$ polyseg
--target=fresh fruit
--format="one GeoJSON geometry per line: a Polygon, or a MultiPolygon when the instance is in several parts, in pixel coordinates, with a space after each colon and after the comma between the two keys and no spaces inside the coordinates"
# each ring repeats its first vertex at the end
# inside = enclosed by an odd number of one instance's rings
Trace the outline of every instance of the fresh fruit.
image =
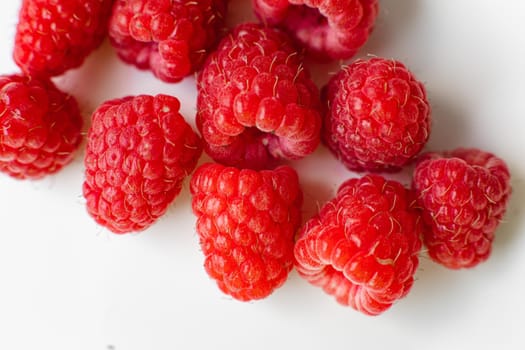
{"type": "Polygon", "coordinates": [[[414,171],[413,186],[418,196],[418,202],[423,211],[423,218],[427,228],[424,232],[424,242],[427,247],[429,256],[435,261],[451,269],[471,268],[488,259],[490,255],[495,232],[505,212],[511,191],[509,170],[503,160],[490,153],[477,149],[459,149],[449,152],[426,154],[414,171]]]}
{"type": "Polygon", "coordinates": [[[228,0],[203,0],[199,1],[185,0],[136,0],[132,1],[116,0],[109,28],[110,41],[123,61],[134,65],[140,69],[151,69],[154,75],[165,82],[177,82],[199,69],[210,50],[214,48],[220,38],[226,31],[224,20],[228,0]]]}
{"type": "Polygon", "coordinates": [[[313,152],[320,142],[320,127],[321,123],[319,93],[302,64],[301,57],[293,47],[284,33],[278,30],[250,23],[237,26],[220,44],[217,51],[209,56],[198,78],[198,89],[196,122],[205,142],[205,150],[215,161],[228,165],[246,168],[260,169],[274,166],[278,159],[299,159],[313,152]]]}
{"type": "Polygon", "coordinates": [[[72,160],[74,153],[81,141],[81,134],[82,120],[76,100],[72,97],[62,92],[49,80],[20,75],[1,75],[0,80],[0,171],[19,179],[38,179],[50,174],[55,173],[72,160]]]}
{"type": "Polygon", "coordinates": [[[403,64],[397,61],[380,58],[373,58],[369,60],[358,60],[343,69],[331,79],[322,92],[326,110],[323,127],[322,139],[336,157],[342,161],[348,169],[356,171],[396,171],[410,162],[422,150],[428,139],[431,125],[430,108],[424,87],[403,64]]]}
{"type": "Polygon", "coordinates": [[[302,194],[296,172],[288,166],[282,166],[275,169],[259,171],[229,167],[217,164],[207,163],[197,169],[191,179],[190,189],[193,196],[192,205],[197,221],[196,227],[205,260],[204,267],[209,276],[215,280],[222,291],[238,300],[245,301],[265,298],[284,283],[293,265],[293,254],[294,236],[300,225],[300,213],[302,202],[302,194]]]}
{"type": "Polygon", "coordinates": [[[418,265],[418,255],[421,246],[420,235],[422,227],[419,213],[411,206],[414,202],[413,193],[394,181],[389,181],[378,175],[368,175],[362,178],[348,180],[341,185],[336,197],[323,206],[318,215],[309,220],[301,231],[295,247],[296,268],[299,274],[312,284],[323,288],[325,292],[335,297],[338,302],[370,315],[377,315],[389,308],[395,301],[407,295],[414,282],[414,274],[418,265]]]}
{"type": "Polygon", "coordinates": [[[125,233],[144,230],[165,213],[169,205],[181,191],[183,181],[194,169],[202,150],[200,139],[179,112],[180,102],[174,97],[163,95],[152,96],[142,95],[137,97],[130,96],[105,102],[94,112],[88,138],[85,160],[86,171],[83,192],[89,214],[99,223],[115,233],[125,233]]]}
{"type": "Polygon", "coordinates": [[[28,74],[48,77],[62,74],[69,69],[79,67],[88,55],[101,44],[107,32],[107,23],[111,12],[112,0],[23,0],[19,15],[15,39],[14,56],[15,61],[22,70],[28,74]]]}
{"type": "Polygon", "coordinates": [[[333,60],[348,59],[355,55],[359,48],[364,45],[373,29],[378,12],[378,0],[252,0],[256,14],[264,23],[280,27],[287,31],[295,40],[298,44],[306,49],[308,54],[320,60],[333,60]]]}

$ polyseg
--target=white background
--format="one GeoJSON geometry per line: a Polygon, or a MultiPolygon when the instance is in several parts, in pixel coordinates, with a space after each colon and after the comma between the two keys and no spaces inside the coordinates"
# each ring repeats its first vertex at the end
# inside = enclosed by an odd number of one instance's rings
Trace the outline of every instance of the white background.
{"type": "MultiPolygon", "coordinates": [[[[203,259],[195,232],[187,180],[182,194],[159,222],[141,234],[117,236],[98,226],[86,213],[81,192],[83,177],[82,151],[73,163],[57,175],[38,182],[17,181],[0,174],[0,349],[87,350],[163,350],[196,348],[219,349],[266,349],[270,348],[317,349],[383,348],[390,349],[472,349],[487,348],[524,349],[525,300],[525,224],[523,207],[525,203],[525,112],[525,2],[520,0],[488,1],[382,0],[376,29],[359,56],[376,55],[401,60],[425,83],[432,106],[434,123],[428,149],[438,150],[464,146],[479,147],[496,153],[507,161],[512,173],[513,196],[504,223],[499,227],[490,260],[470,271],[451,271],[434,264],[423,254],[415,285],[410,294],[379,317],[369,317],[339,305],[319,289],[312,287],[292,272],[286,284],[264,301],[241,303],[221,294],[202,268],[203,259]]],[[[95,107],[106,99],[140,93],[169,93],[181,98],[183,114],[192,124],[195,112],[195,83],[192,77],[178,84],[162,84],[151,75],[120,63],[107,41],[83,66],[55,80],[60,87],[77,97],[87,121],[95,107]]],[[[323,147],[313,155],[293,164],[300,174],[305,194],[305,217],[311,216],[345,178],[356,176],[343,168],[323,147]]],[[[0,74],[16,72],[11,55],[19,1],[2,1],[0,7],[0,74]]],[[[248,0],[232,1],[231,23],[252,17],[248,0]]],[[[315,80],[322,85],[337,65],[315,67],[315,80]]],[[[409,176],[402,174],[395,176],[407,185],[409,176]]]]}

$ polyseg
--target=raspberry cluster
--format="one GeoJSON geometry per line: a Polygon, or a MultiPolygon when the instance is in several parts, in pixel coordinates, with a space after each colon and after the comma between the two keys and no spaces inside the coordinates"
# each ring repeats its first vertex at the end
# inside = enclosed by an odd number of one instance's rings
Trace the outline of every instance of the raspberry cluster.
{"type": "Polygon", "coordinates": [[[418,265],[418,255],[421,245],[420,235],[422,231],[420,216],[414,205],[413,192],[406,189],[398,182],[386,180],[379,175],[369,175],[362,178],[348,180],[340,186],[336,197],[321,208],[319,214],[308,221],[302,229],[295,247],[296,266],[298,273],[311,283],[322,288],[329,294],[333,295],[339,303],[350,306],[366,314],[376,315],[388,309],[396,300],[405,296],[413,285],[415,272],[418,265]]]}
{"type": "Polygon", "coordinates": [[[91,114],[84,158],[85,174],[83,189],[88,214],[98,223],[116,234],[144,231],[164,215],[188,179],[205,270],[221,291],[240,301],[264,299],[283,285],[293,267],[309,283],[320,287],[342,304],[369,315],[379,315],[411,291],[423,243],[431,259],[451,269],[471,268],[489,258],[495,233],[505,213],[511,192],[509,168],[501,158],[477,148],[422,153],[431,132],[431,110],[425,87],[402,62],[378,57],[347,62],[321,90],[315,85],[304,62],[309,57],[322,60],[350,59],[372,34],[379,7],[377,0],[252,0],[253,9],[263,23],[245,23],[226,29],[227,0],[53,0],[23,0],[19,14],[13,56],[23,74],[0,75],[0,171],[18,179],[37,179],[55,173],[71,161],[81,142],[82,117],[75,99],[57,88],[50,79],[80,65],[107,35],[119,58],[141,69],[150,69],[159,80],[173,83],[195,73],[197,93],[196,133],[180,112],[180,101],[172,95],[125,96],[104,102],[91,114]],[[299,160],[312,154],[322,142],[350,170],[358,172],[393,172],[415,163],[411,188],[377,174],[366,174],[344,181],[335,196],[301,226],[303,195],[299,174],[285,162],[299,160]],[[216,162],[197,166],[203,150],[216,162]]]}
{"type": "Polygon", "coordinates": [[[321,124],[319,92],[301,63],[301,57],[285,34],[278,30],[254,24],[242,24],[234,29],[220,44],[217,50],[210,55],[203,70],[198,76],[197,125],[203,136],[207,153],[215,160],[225,164],[258,169],[275,165],[275,159],[299,159],[313,152],[320,142],[319,132],[321,124]]]}
{"type": "Polygon", "coordinates": [[[351,171],[374,171],[398,170],[407,164],[422,150],[428,139],[430,132],[430,108],[424,87],[401,62],[379,58],[373,58],[367,61],[358,60],[345,67],[331,79],[323,91],[326,112],[324,121],[323,140],[329,148],[351,171]]]}
{"type": "Polygon", "coordinates": [[[14,59],[24,73],[31,75],[48,76],[60,75],[69,69],[79,67],[88,55],[101,44],[106,35],[107,24],[111,11],[112,0],[56,0],[52,1],[42,0],[23,0],[19,14],[15,38],[14,59]]]}
{"type": "Polygon", "coordinates": [[[74,153],[81,141],[82,118],[77,103],[74,99],[57,89],[51,81],[45,79],[31,78],[21,75],[0,76],[0,171],[19,179],[38,179],[58,171],[72,160],[74,153]]]}
{"type": "Polygon", "coordinates": [[[413,186],[418,195],[418,201],[423,210],[423,218],[428,228],[424,233],[424,240],[431,258],[447,267],[454,269],[473,267],[489,258],[495,231],[505,212],[510,193],[510,173],[504,161],[492,154],[478,149],[458,149],[450,152],[428,153],[417,166],[414,173],[413,186]]]}
{"type": "Polygon", "coordinates": [[[87,135],[88,139],[85,157],[85,178],[83,189],[89,214],[100,224],[117,233],[124,233],[144,230],[166,212],[168,206],[181,191],[184,178],[193,171],[202,150],[200,139],[179,113],[180,103],[175,97],[164,95],[151,96],[144,95],[107,101],[100,106],[92,115],[92,123],[87,135]]]}
{"type": "Polygon", "coordinates": [[[327,60],[348,59],[355,55],[359,48],[364,45],[373,29],[379,6],[377,0],[349,0],[345,1],[335,0],[252,0],[255,12],[264,22],[284,29],[299,45],[304,47],[312,57],[321,60],[327,60]]]}
{"type": "Polygon", "coordinates": [[[270,170],[257,171],[248,169],[239,169],[211,163],[206,163],[197,169],[191,180],[190,189],[193,197],[192,202],[193,211],[197,217],[196,229],[200,239],[200,245],[205,256],[205,268],[210,277],[216,280],[219,288],[225,293],[239,300],[246,301],[264,298],[284,283],[293,265],[293,251],[295,234],[300,226],[302,197],[298,176],[292,168],[283,166],[270,170]]]}
{"type": "Polygon", "coordinates": [[[165,82],[178,82],[201,67],[207,54],[215,45],[217,41],[226,30],[224,22],[227,0],[208,0],[204,1],[176,0],[150,0],[130,1],[116,0],[109,26],[109,37],[119,56],[123,61],[132,64],[141,69],[151,69],[154,75],[165,82]]]}

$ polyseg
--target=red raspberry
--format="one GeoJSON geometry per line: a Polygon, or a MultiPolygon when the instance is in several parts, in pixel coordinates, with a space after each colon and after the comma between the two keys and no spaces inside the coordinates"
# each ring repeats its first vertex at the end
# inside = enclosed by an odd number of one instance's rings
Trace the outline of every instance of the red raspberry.
{"type": "Polygon", "coordinates": [[[107,31],[107,23],[111,12],[112,0],[23,0],[18,23],[15,40],[14,58],[19,67],[26,73],[35,75],[50,76],[60,75],[69,69],[79,67],[88,55],[102,43],[107,31]]]}
{"type": "Polygon", "coordinates": [[[293,266],[293,252],[294,236],[300,225],[300,213],[302,202],[302,194],[296,172],[290,167],[282,166],[272,170],[257,171],[223,166],[218,164],[207,163],[198,168],[191,179],[190,189],[193,196],[192,204],[193,210],[198,219],[196,226],[205,260],[204,267],[209,276],[215,280],[222,291],[238,300],[245,301],[265,298],[283,284],[293,266]]]}
{"type": "Polygon", "coordinates": [[[377,58],[366,61],[358,60],[344,68],[332,78],[322,92],[327,110],[324,121],[322,139],[330,149],[350,170],[359,171],[394,171],[410,162],[421,150],[427,142],[430,131],[430,108],[424,87],[403,64],[397,61],[377,58]]]}
{"type": "Polygon", "coordinates": [[[111,41],[121,59],[126,62],[134,65],[140,69],[151,69],[155,76],[166,82],[177,82],[200,68],[207,54],[215,45],[225,31],[224,18],[228,0],[136,0],[132,1],[116,0],[109,28],[109,33],[111,41]]]}
{"type": "Polygon", "coordinates": [[[296,268],[300,275],[314,285],[321,287],[329,294],[334,296],[339,303],[351,306],[355,309],[369,315],[377,315],[389,308],[395,301],[403,297],[409,292],[414,280],[414,274],[418,265],[418,253],[421,247],[420,235],[421,225],[419,213],[411,206],[414,202],[413,192],[406,190],[399,182],[389,181],[378,175],[369,175],[362,178],[349,180],[342,184],[336,197],[325,205],[316,217],[309,220],[303,228],[295,247],[296,268]]]}
{"type": "Polygon", "coordinates": [[[495,231],[504,215],[511,191],[509,171],[504,161],[490,153],[475,149],[458,149],[451,152],[429,153],[416,167],[413,180],[413,186],[417,192],[419,205],[423,208],[423,218],[427,228],[424,233],[424,241],[431,259],[451,269],[470,268],[488,259],[490,254],[495,231]]]}
{"type": "Polygon", "coordinates": [[[313,152],[320,142],[320,126],[321,122],[319,92],[301,63],[301,58],[283,33],[275,29],[262,27],[255,24],[242,24],[221,42],[217,51],[210,55],[198,79],[197,115],[196,119],[197,125],[205,141],[205,150],[215,161],[243,168],[261,169],[272,166],[278,158],[291,159],[301,158],[313,152]]]}
{"type": "Polygon", "coordinates": [[[78,147],[81,141],[82,118],[76,100],[72,97],[58,90],[51,81],[32,77],[17,75],[0,76],[0,171],[19,179],[37,179],[56,172],[72,160],[74,152],[78,147]]]}
{"type": "Polygon", "coordinates": [[[92,124],[88,132],[88,140],[85,161],[86,171],[83,192],[87,202],[87,209],[97,222],[115,233],[123,233],[144,230],[165,213],[169,205],[180,192],[184,178],[193,171],[202,151],[200,139],[179,113],[180,102],[174,97],[164,95],[150,96],[143,95],[134,97],[127,97],[104,102],[92,115],[92,124]]]}
{"type": "Polygon", "coordinates": [[[348,59],[355,55],[359,48],[364,45],[373,29],[378,12],[378,0],[252,0],[256,14],[265,23],[279,26],[288,32],[300,46],[305,47],[308,53],[319,60],[329,60],[348,59]]]}

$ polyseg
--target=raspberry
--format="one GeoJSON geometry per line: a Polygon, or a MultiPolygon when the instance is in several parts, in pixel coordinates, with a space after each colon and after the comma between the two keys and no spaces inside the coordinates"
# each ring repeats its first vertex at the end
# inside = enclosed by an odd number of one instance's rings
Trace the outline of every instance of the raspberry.
{"type": "Polygon", "coordinates": [[[331,60],[348,59],[355,55],[359,48],[364,45],[373,29],[378,12],[378,0],[252,0],[256,14],[265,23],[279,26],[288,32],[301,47],[305,47],[307,51],[311,56],[320,60],[331,60]]]}
{"type": "Polygon", "coordinates": [[[165,82],[177,82],[200,68],[207,54],[215,45],[225,31],[224,17],[226,12],[227,0],[203,0],[199,1],[185,0],[137,0],[131,1],[117,0],[115,4],[109,27],[109,34],[112,44],[116,49],[119,56],[123,61],[134,65],[140,69],[151,69],[154,75],[165,82]]]}
{"type": "Polygon", "coordinates": [[[32,75],[51,76],[60,75],[69,69],[79,67],[87,56],[102,43],[107,31],[107,23],[111,12],[112,0],[23,0],[16,32],[14,52],[14,58],[19,67],[25,72],[32,75]]]}
{"type": "Polygon", "coordinates": [[[72,97],[62,92],[49,80],[19,75],[2,75],[0,79],[0,171],[19,179],[37,179],[56,172],[72,160],[74,153],[81,141],[82,118],[76,100],[72,97]]]}
{"type": "Polygon", "coordinates": [[[319,93],[317,88],[301,64],[301,58],[292,46],[285,34],[275,29],[267,28],[254,24],[242,24],[234,29],[219,45],[218,51],[210,55],[202,71],[198,77],[198,90],[196,123],[205,141],[205,150],[215,160],[222,163],[243,168],[261,169],[273,166],[277,159],[299,159],[313,152],[320,142],[320,127],[321,123],[319,93]]]}
{"type": "Polygon", "coordinates": [[[377,315],[389,308],[395,301],[405,296],[409,292],[414,280],[414,274],[418,265],[418,253],[421,247],[420,235],[422,226],[419,214],[412,206],[414,202],[413,192],[405,189],[400,183],[386,180],[378,175],[368,175],[359,179],[351,179],[342,184],[338,191],[337,196],[323,207],[317,216],[309,220],[303,228],[295,247],[296,268],[299,274],[311,283],[324,289],[326,293],[334,296],[338,302],[370,315],[377,315]]]}
{"type": "Polygon", "coordinates": [[[179,113],[180,104],[177,98],[164,95],[150,96],[143,95],[134,97],[130,96],[105,102],[92,115],[92,124],[89,130],[85,162],[86,171],[83,192],[86,199],[88,212],[97,222],[115,233],[124,233],[144,230],[165,213],[169,205],[179,193],[184,179],[195,167],[202,150],[200,139],[179,113]]]}
{"type": "Polygon", "coordinates": [[[220,290],[238,300],[245,301],[265,298],[284,283],[293,265],[293,252],[294,236],[300,225],[300,213],[302,202],[302,194],[296,172],[290,167],[282,166],[275,169],[258,171],[247,169],[242,170],[217,164],[206,163],[196,170],[191,180],[190,189],[193,196],[192,207],[197,219],[196,227],[200,240],[200,245],[205,256],[204,267],[209,276],[215,280],[220,290]]]}
{"type": "Polygon", "coordinates": [[[367,60],[358,60],[344,68],[324,87],[322,94],[326,109],[322,135],[323,141],[337,158],[341,160],[348,169],[356,171],[394,171],[410,162],[421,150],[427,142],[430,131],[430,108],[424,87],[403,64],[397,61],[378,58],[367,60]]]}
{"type": "Polygon", "coordinates": [[[417,192],[419,205],[423,208],[423,219],[428,228],[424,232],[424,242],[427,247],[429,255],[433,260],[451,269],[471,268],[488,259],[490,255],[495,232],[505,212],[511,191],[509,171],[504,161],[492,154],[476,149],[459,149],[449,152],[427,154],[416,167],[413,179],[413,186],[417,192]]]}

